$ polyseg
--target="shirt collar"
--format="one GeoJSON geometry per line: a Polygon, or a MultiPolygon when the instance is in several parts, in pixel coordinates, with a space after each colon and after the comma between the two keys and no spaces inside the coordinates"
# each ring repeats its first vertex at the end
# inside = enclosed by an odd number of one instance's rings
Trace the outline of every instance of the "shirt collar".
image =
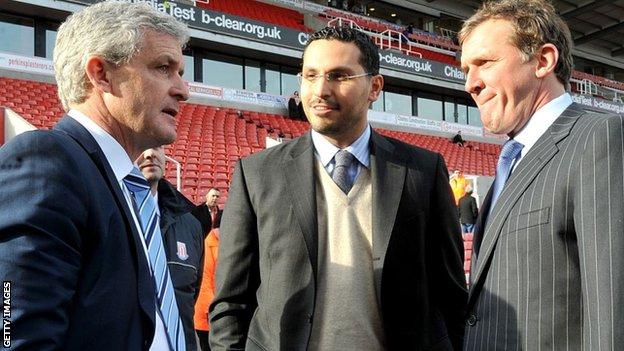
{"type": "Polygon", "coordinates": [[[530,149],[534,146],[537,141],[572,102],[573,102],[571,96],[567,93],[565,93],[546,104],[536,111],[532,117],[530,118],[525,126],[513,139],[518,142],[524,145],[524,146],[521,152],[521,157],[527,154],[530,149]]]}
{"type": "MultiPolygon", "coordinates": [[[[153,197],[155,202],[155,207],[157,215],[160,217],[161,215],[159,208],[159,204],[158,200],[159,200],[158,194],[159,194],[157,190],[154,195],[153,193],[153,197]]],[[[149,190],[149,194],[151,195],[151,187],[149,190]]]]}
{"type": "Polygon", "coordinates": [[[94,138],[104,154],[115,175],[118,182],[122,181],[132,170],[134,166],[127,153],[119,143],[119,142],[87,116],[79,111],[72,109],[67,114],[83,126],[94,138]]]}
{"type": "MultiPolygon", "coordinates": [[[[350,145],[344,149],[348,151],[355,156],[358,161],[365,167],[369,168],[370,162],[370,155],[369,144],[371,133],[371,128],[369,124],[367,126],[361,135],[350,145]]],[[[331,162],[335,155],[340,149],[331,143],[319,133],[313,130],[311,130],[312,141],[315,149],[315,154],[325,168],[331,162]]]]}

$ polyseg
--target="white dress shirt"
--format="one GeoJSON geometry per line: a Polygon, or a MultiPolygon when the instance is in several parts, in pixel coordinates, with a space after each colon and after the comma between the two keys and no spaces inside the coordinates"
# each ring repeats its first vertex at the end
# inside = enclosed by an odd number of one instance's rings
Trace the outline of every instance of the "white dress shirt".
{"type": "Polygon", "coordinates": [[[568,107],[572,104],[572,97],[567,93],[565,93],[560,96],[547,103],[535,112],[528,121],[524,127],[513,139],[518,142],[524,145],[519,157],[514,164],[512,170],[521,162],[524,157],[540,138],[563,112],[568,107]]]}
{"type": "MultiPolygon", "coordinates": [[[[138,232],[142,234],[142,229],[138,220],[133,210],[133,204],[130,193],[123,180],[132,170],[134,166],[127,153],[119,143],[109,134],[88,117],[79,111],[75,110],[69,110],[68,115],[74,119],[84,127],[94,138],[101,149],[112,170],[123,193],[127,204],[133,217],[134,222],[138,232]]],[[[150,351],[154,351],[169,350],[167,336],[160,313],[155,313],[155,317],[156,327],[153,341],[150,347],[150,351]]],[[[151,273],[151,268],[146,244],[143,235],[139,235],[144,251],[147,263],[151,273]]],[[[156,300],[156,312],[159,308],[156,300]]]]}

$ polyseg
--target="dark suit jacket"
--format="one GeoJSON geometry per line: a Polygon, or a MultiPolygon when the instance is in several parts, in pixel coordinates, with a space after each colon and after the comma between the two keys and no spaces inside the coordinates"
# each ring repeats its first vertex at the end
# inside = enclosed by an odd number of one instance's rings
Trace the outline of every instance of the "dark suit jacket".
{"type": "MultiPolygon", "coordinates": [[[[309,133],[299,138],[248,157],[237,164],[224,214],[217,273],[217,293],[210,308],[211,348],[217,350],[306,350],[309,341],[314,311],[318,251],[317,244],[317,216],[314,173],[315,156],[311,137],[309,133]]],[[[391,350],[448,350],[462,345],[464,326],[463,315],[467,297],[464,280],[461,235],[444,162],[440,155],[416,148],[373,132],[371,138],[371,155],[373,243],[372,247],[374,278],[388,346],[391,350]]]]}
{"type": "Polygon", "coordinates": [[[483,230],[484,216],[488,213],[491,194],[487,196],[477,222],[473,257],[466,346],[467,350],[573,350],[624,350],[624,291],[623,286],[624,252],[623,121],[622,116],[596,114],[583,111],[579,105],[571,104],[522,159],[510,176],[483,230]]]}
{"type": "Polygon", "coordinates": [[[187,351],[197,350],[198,346],[196,340],[194,324],[194,307],[199,293],[203,271],[204,247],[204,232],[200,221],[191,214],[191,210],[195,208],[194,204],[165,179],[161,179],[158,183],[158,206],[160,213],[160,226],[166,253],[168,266],[172,282],[175,289],[175,294],[179,312],[185,334],[186,347],[187,351]]]}
{"type": "Polygon", "coordinates": [[[217,213],[215,223],[212,223],[212,217],[210,212],[206,203],[201,204],[196,206],[191,212],[194,216],[199,220],[202,225],[202,228],[206,237],[212,228],[219,228],[223,211],[222,209],[219,209],[217,213]]]}
{"type": "Polygon", "coordinates": [[[476,219],[478,215],[478,210],[476,200],[473,196],[466,194],[459,200],[458,209],[460,218],[460,222],[466,224],[474,224],[476,219]]]}
{"type": "Polygon", "coordinates": [[[0,280],[11,281],[11,349],[20,350],[146,350],[151,343],[154,332],[155,300],[154,287],[140,240],[127,205],[113,172],[96,142],[82,126],[70,117],[64,117],[52,131],[33,131],[17,136],[0,149],[0,280]]]}
{"type": "Polygon", "coordinates": [[[295,119],[300,119],[299,110],[300,103],[297,103],[296,99],[294,98],[290,98],[288,102],[288,105],[289,117],[295,119]]]}

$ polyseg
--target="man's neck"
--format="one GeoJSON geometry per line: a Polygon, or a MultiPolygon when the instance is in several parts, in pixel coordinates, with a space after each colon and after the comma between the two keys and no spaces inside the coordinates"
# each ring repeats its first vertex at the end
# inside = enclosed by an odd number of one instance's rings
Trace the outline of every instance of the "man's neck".
{"type": "Polygon", "coordinates": [[[101,128],[114,138],[119,143],[129,156],[132,161],[140,156],[139,155],[148,147],[142,148],[135,144],[128,136],[130,132],[127,128],[123,126],[112,116],[103,103],[96,103],[98,101],[88,100],[83,103],[70,106],[71,108],[81,112],[88,117],[101,128]]]}
{"type": "Polygon", "coordinates": [[[156,195],[158,186],[158,181],[154,182],[151,182],[150,185],[150,190],[152,195],[156,195]]]}
{"type": "Polygon", "coordinates": [[[321,134],[325,139],[335,146],[341,149],[345,149],[356,141],[360,137],[361,137],[365,130],[368,126],[367,122],[361,126],[357,126],[360,128],[353,128],[353,130],[347,132],[339,135],[333,135],[321,134]]]}

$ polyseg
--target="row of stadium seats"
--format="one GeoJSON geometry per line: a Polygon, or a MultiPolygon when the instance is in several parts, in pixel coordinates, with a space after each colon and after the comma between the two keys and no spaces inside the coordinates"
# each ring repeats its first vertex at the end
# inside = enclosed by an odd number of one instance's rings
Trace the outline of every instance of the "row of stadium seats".
{"type": "Polygon", "coordinates": [[[375,129],[380,133],[403,141],[407,143],[438,152],[443,156],[450,171],[457,169],[461,170],[465,173],[470,174],[490,176],[494,176],[498,157],[500,150],[499,145],[471,141],[466,142],[466,147],[460,147],[449,140],[451,139],[434,136],[417,134],[400,131],[395,131],[380,129],[375,129]]]}
{"type": "Polygon", "coordinates": [[[211,0],[207,3],[199,2],[196,4],[201,7],[216,11],[235,15],[281,26],[291,28],[305,32],[309,32],[311,30],[305,27],[303,14],[297,11],[292,10],[252,0],[240,0],[236,1],[226,0],[211,0]]]}
{"type": "Polygon", "coordinates": [[[6,78],[0,78],[0,106],[7,107],[19,114],[26,119],[37,128],[43,128],[54,124],[60,117],[63,113],[60,101],[57,96],[56,85],[42,83],[31,81],[6,78]]]}
{"type": "Polygon", "coordinates": [[[400,31],[401,27],[387,23],[382,22],[382,21],[354,14],[350,14],[345,12],[334,10],[329,8],[320,14],[329,20],[336,18],[341,18],[346,19],[352,21],[360,27],[367,30],[380,33],[387,30],[391,30],[400,31]]]}
{"type": "Polygon", "coordinates": [[[419,32],[412,33],[408,35],[408,38],[413,41],[452,51],[458,51],[459,48],[451,39],[437,35],[436,34],[422,31],[417,31],[419,32]]]}
{"type": "MultiPolygon", "coordinates": [[[[215,187],[222,191],[221,203],[225,202],[233,168],[238,159],[266,148],[266,136],[274,137],[295,138],[305,133],[310,127],[309,122],[290,119],[280,115],[246,111],[239,117],[236,109],[183,103],[178,117],[177,126],[178,138],[173,144],[166,147],[166,154],[181,163],[181,180],[183,193],[198,204],[210,187],[215,187]]],[[[0,78],[0,106],[7,107],[18,113],[36,127],[42,129],[49,129],[59,120],[63,113],[56,95],[56,85],[10,78],[0,78]]],[[[442,154],[450,170],[458,168],[469,174],[493,176],[500,145],[468,141],[468,146],[463,148],[451,143],[447,138],[376,128],[378,132],[442,154]]],[[[175,180],[176,176],[175,164],[168,162],[166,169],[167,179],[175,180]]]]}
{"type": "Polygon", "coordinates": [[[624,91],[624,83],[612,80],[602,77],[579,71],[572,71],[572,78],[578,79],[580,80],[587,79],[599,85],[600,85],[624,91]]]}
{"type": "MultiPolygon", "coordinates": [[[[467,142],[468,147],[462,148],[450,142],[450,139],[439,137],[398,131],[394,131],[376,128],[381,134],[396,138],[410,144],[441,153],[444,157],[448,166],[451,170],[456,169],[462,169],[465,173],[472,174],[490,176],[494,175],[496,164],[500,150],[500,145],[477,142],[467,142]]],[[[310,127],[309,123],[302,121],[285,118],[281,116],[254,112],[250,112],[251,120],[258,121],[264,126],[268,126],[273,130],[275,135],[282,133],[286,138],[297,137],[306,132],[310,127]]]]}
{"type": "Polygon", "coordinates": [[[459,61],[453,56],[433,51],[418,47],[414,52],[422,54],[422,58],[440,62],[451,65],[458,66],[460,65],[459,61]]]}

